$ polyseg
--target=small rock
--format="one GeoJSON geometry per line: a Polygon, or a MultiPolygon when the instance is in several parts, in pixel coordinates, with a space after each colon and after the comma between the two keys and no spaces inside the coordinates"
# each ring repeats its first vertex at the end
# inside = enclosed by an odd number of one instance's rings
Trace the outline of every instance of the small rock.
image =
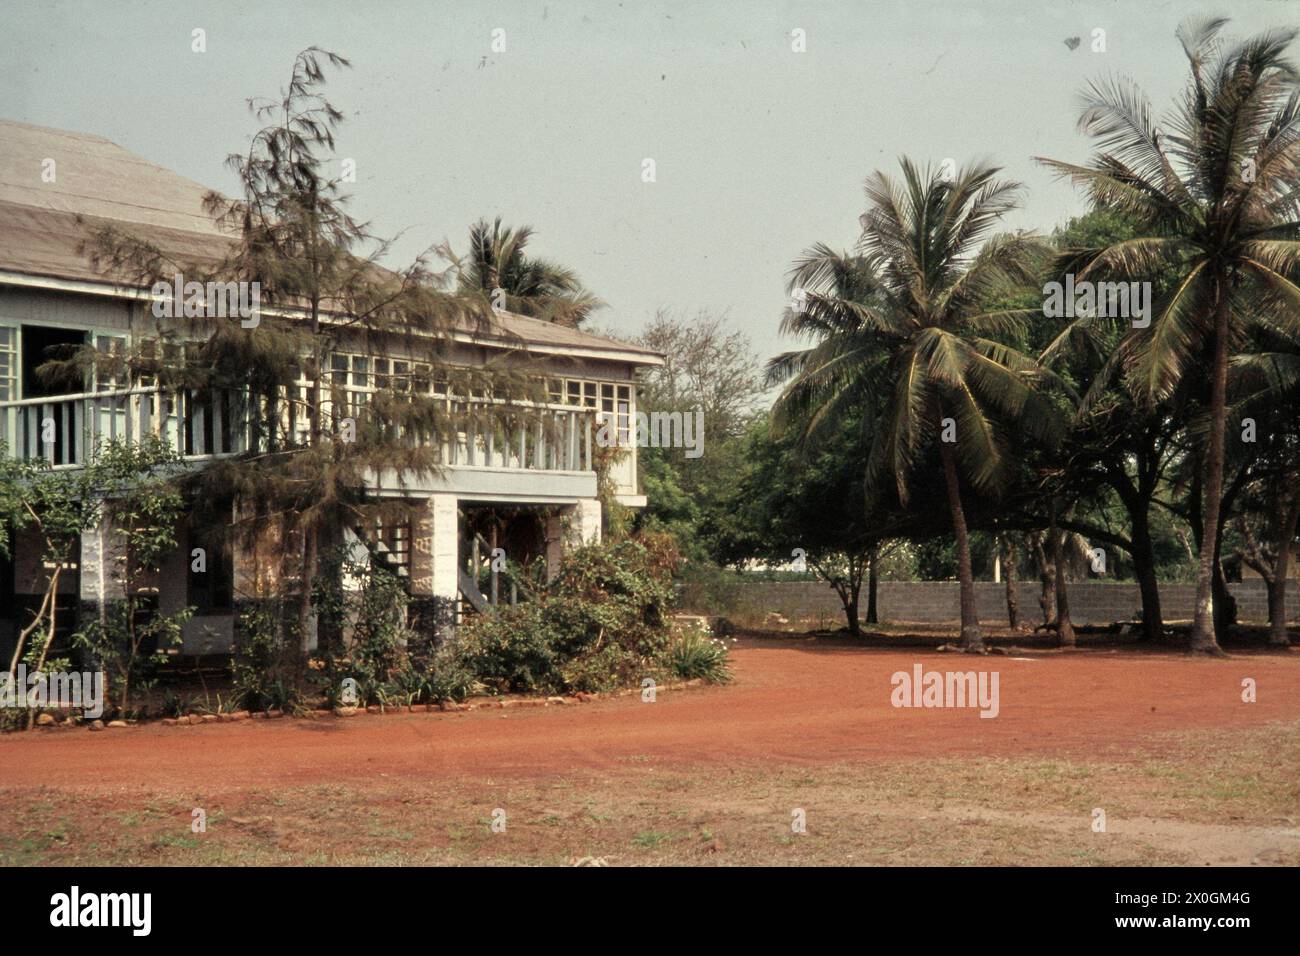
{"type": "Polygon", "coordinates": [[[203,715],[201,719],[203,723],[209,723],[216,722],[220,719],[218,715],[212,714],[203,715]]]}
{"type": "Polygon", "coordinates": [[[124,728],[128,726],[127,722],[124,720],[115,720],[108,722],[106,726],[110,728],[124,728]]]}
{"type": "Polygon", "coordinates": [[[48,713],[41,713],[36,720],[36,726],[51,726],[57,723],[53,715],[48,713]]]}
{"type": "Polygon", "coordinates": [[[564,705],[569,702],[564,698],[559,696],[551,696],[546,699],[546,704],[553,704],[564,705]]]}
{"type": "Polygon", "coordinates": [[[357,715],[358,711],[358,707],[336,707],[334,711],[334,715],[341,717],[353,717],[357,715]]]}
{"type": "Polygon", "coordinates": [[[102,720],[97,719],[88,724],[89,728],[92,732],[105,730],[105,726],[102,720]]]}
{"type": "Polygon", "coordinates": [[[177,718],[163,718],[162,723],[166,726],[174,726],[178,725],[179,721],[177,718]]]}
{"type": "Polygon", "coordinates": [[[278,709],[269,709],[266,713],[267,718],[272,719],[280,718],[284,716],[282,710],[278,709]]]}

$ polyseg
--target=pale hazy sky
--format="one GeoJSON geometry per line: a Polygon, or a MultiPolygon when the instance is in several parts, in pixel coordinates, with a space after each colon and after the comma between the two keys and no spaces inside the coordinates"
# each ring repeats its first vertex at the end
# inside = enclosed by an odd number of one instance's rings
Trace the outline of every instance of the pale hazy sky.
{"type": "Polygon", "coordinates": [[[393,264],[446,237],[463,252],[468,223],[484,215],[536,227],[535,251],[570,265],[609,305],[593,323],[622,335],[633,335],[657,308],[726,310],[764,356],[789,345],[778,336],[786,269],[800,250],[817,239],[847,247],[855,240],[863,177],[876,168],[896,170],[899,154],[930,162],[991,156],[1026,187],[1025,207],[1008,225],[1046,229],[1081,210],[1076,194],[1030,161],[1033,154],[1081,160],[1087,143],[1075,130],[1075,95],[1086,79],[1113,71],[1137,77],[1162,112],[1181,80],[1185,62],[1173,30],[1188,14],[1227,13],[1232,34],[1300,23],[1300,1],[1226,0],[1216,3],[1140,0],[1025,0],[862,2],[527,0],[479,3],[415,2],[35,2],[0,0],[0,117],[96,134],[211,187],[235,191],[223,157],[243,148],[255,127],[243,100],[278,93],[297,51],[314,43],[348,56],[354,68],[331,76],[327,94],[347,115],[337,154],[358,160],[353,212],[387,235],[404,230],[393,264]],[[191,53],[191,30],[206,30],[207,53],[191,53]],[[656,160],[657,183],[641,182],[642,159],[656,160]],[[807,52],[792,52],[791,30],[806,30],[807,52]],[[1106,30],[1106,53],[1090,51],[1093,29],[1106,30]],[[506,51],[491,52],[491,33],[505,30],[506,51]]]}

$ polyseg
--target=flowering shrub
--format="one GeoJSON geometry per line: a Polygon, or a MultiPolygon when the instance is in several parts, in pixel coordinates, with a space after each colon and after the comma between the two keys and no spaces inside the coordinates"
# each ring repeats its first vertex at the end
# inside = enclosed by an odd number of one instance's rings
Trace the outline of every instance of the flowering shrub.
{"type": "Polygon", "coordinates": [[[712,636],[707,626],[697,626],[685,630],[667,649],[664,655],[666,668],[671,675],[683,680],[702,679],[718,684],[729,683],[732,679],[726,639],[712,636]]]}

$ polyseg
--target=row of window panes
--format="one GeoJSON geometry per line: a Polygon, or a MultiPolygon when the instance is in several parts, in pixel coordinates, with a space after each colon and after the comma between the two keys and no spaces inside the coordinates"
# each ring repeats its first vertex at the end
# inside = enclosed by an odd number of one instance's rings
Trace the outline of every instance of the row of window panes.
{"type": "Polygon", "coordinates": [[[630,440],[630,423],[632,400],[632,385],[576,379],[549,379],[548,384],[548,398],[551,403],[570,405],[587,408],[598,408],[603,416],[616,416],[620,445],[630,440]]]}
{"type": "Polygon", "coordinates": [[[0,401],[14,400],[18,398],[17,391],[18,384],[17,371],[18,364],[17,343],[17,330],[12,327],[0,326],[0,401]]]}
{"type": "Polygon", "coordinates": [[[386,357],[374,357],[351,353],[334,353],[331,357],[331,372],[333,384],[342,388],[389,390],[406,393],[442,395],[446,393],[446,378],[441,375],[434,375],[430,364],[386,357]]]}
{"type": "Polygon", "coordinates": [[[623,384],[575,379],[548,379],[548,398],[552,404],[563,404],[614,411],[616,404],[630,407],[631,403],[632,388],[630,384],[623,384]]]}

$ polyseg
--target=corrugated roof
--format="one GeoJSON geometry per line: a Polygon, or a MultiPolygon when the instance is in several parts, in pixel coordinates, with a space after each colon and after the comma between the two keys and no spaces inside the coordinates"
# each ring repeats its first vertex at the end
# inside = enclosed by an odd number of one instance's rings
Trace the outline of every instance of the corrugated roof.
{"type": "MultiPolygon", "coordinates": [[[[96,270],[76,248],[95,228],[110,224],[143,237],[180,262],[210,263],[222,257],[231,238],[202,208],[209,188],[148,161],[99,136],[0,120],[0,270],[38,277],[113,285],[124,280],[96,270]],[[54,160],[54,182],[45,182],[46,160],[54,160]]],[[[650,349],[513,314],[497,314],[487,327],[464,331],[474,340],[599,352],[618,351],[655,360],[660,354],[650,349]]]]}

